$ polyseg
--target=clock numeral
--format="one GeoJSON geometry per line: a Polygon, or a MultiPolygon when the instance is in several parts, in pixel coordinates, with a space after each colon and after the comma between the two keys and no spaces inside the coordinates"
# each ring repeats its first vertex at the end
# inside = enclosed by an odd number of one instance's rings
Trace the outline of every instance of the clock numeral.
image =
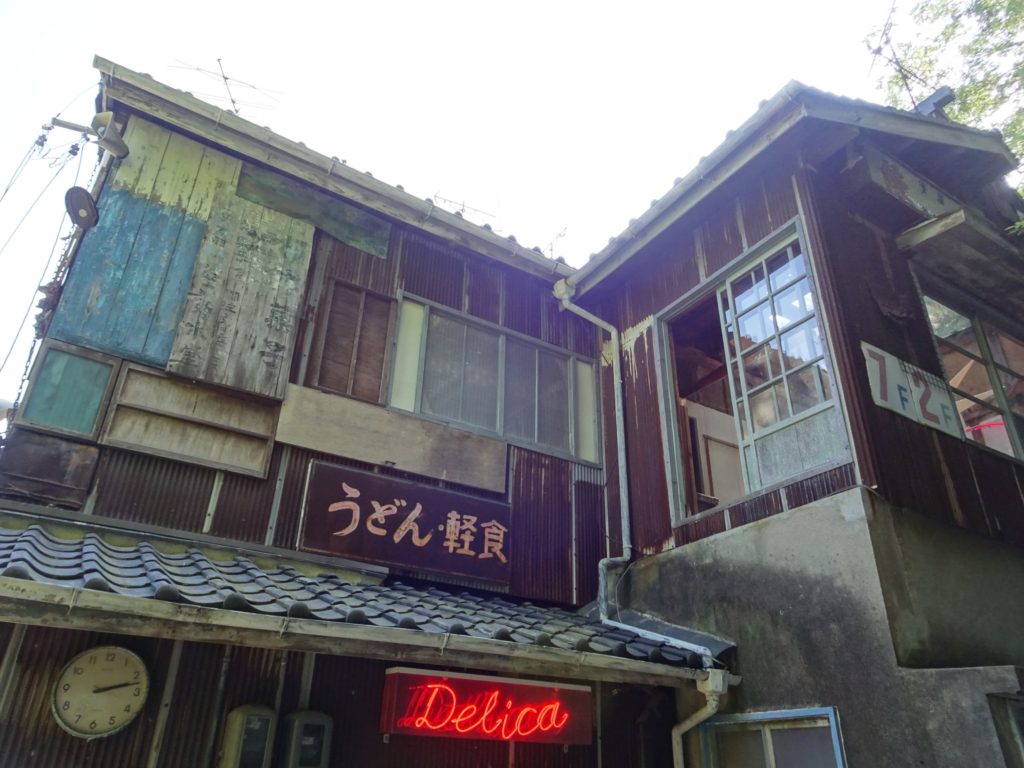
{"type": "Polygon", "coordinates": [[[116,653],[112,652],[108,652],[107,654],[106,652],[106,661],[114,661],[116,658],[116,653]]]}
{"type": "Polygon", "coordinates": [[[124,713],[130,713],[131,711],[131,706],[130,704],[126,704],[123,710],[124,713]]]}
{"type": "Polygon", "coordinates": [[[94,720],[90,722],[89,726],[90,730],[95,730],[97,726],[97,724],[95,720],[94,720]]]}
{"type": "Polygon", "coordinates": [[[62,711],[67,711],[70,707],[70,701],[68,700],[64,700],[61,707],[62,711]]]}
{"type": "Polygon", "coordinates": [[[110,716],[108,720],[108,725],[111,726],[115,725],[116,721],[116,716],[110,716]]]}
{"type": "Polygon", "coordinates": [[[71,687],[70,683],[66,683],[62,685],[62,691],[65,692],[69,691],[71,687]]]}
{"type": "Polygon", "coordinates": [[[97,658],[96,654],[90,655],[88,664],[92,665],[96,664],[97,658]]]}
{"type": "Polygon", "coordinates": [[[135,697],[139,697],[141,693],[141,688],[135,688],[133,692],[133,696],[135,697]]]}
{"type": "Polygon", "coordinates": [[[74,721],[76,725],[80,720],[82,715],[81,714],[77,714],[74,721]]]}
{"type": "Polygon", "coordinates": [[[138,681],[140,674],[139,670],[135,670],[133,673],[133,679],[138,681]]]}
{"type": "Polygon", "coordinates": [[[79,675],[83,674],[84,671],[82,667],[75,666],[74,668],[73,666],[73,674],[75,675],[79,675]]]}

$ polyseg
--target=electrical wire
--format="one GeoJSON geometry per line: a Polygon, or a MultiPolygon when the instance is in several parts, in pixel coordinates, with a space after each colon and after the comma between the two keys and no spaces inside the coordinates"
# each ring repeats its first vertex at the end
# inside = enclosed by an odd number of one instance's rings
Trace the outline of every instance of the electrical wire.
{"type": "Polygon", "coordinates": [[[41,148],[43,143],[45,143],[45,138],[46,134],[44,133],[34,141],[16,168],[0,196],[0,201],[2,201],[13,186],[29,162],[34,152],[41,148]]]}
{"type": "MultiPolygon", "coordinates": [[[[33,202],[0,250],[0,255],[13,238],[18,229],[27,218],[41,198],[67,165],[71,157],[70,153],[67,159],[57,170],[33,202]]],[[[17,331],[0,365],[0,373],[5,369],[21,335],[35,302],[35,291],[32,296],[22,318],[17,331]]],[[[67,216],[66,210],[62,215],[46,264],[37,284],[41,286],[49,270],[57,244],[64,226],[64,221],[67,216]]],[[[79,157],[79,172],[81,167],[81,157],[79,157]]]]}

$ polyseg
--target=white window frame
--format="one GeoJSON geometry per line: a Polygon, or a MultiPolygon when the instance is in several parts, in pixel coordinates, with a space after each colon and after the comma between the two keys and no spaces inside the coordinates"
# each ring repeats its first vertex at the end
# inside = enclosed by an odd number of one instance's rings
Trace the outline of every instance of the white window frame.
{"type": "Polygon", "coordinates": [[[847,764],[841,739],[838,713],[835,707],[817,707],[792,710],[782,710],[717,716],[700,725],[699,734],[703,766],[707,768],[719,768],[715,734],[720,730],[759,730],[762,734],[766,768],[788,768],[783,765],[777,766],[771,747],[771,731],[797,727],[829,727],[831,735],[833,751],[837,768],[846,768],[847,764]]]}
{"type": "MultiPolygon", "coordinates": [[[[600,466],[602,459],[600,379],[599,361],[571,351],[412,294],[399,293],[394,337],[387,407],[412,413],[424,419],[452,425],[467,431],[499,438],[507,442],[540,452],[569,458],[576,462],[600,466]],[[467,326],[474,327],[498,336],[497,407],[497,429],[493,430],[474,424],[425,412],[422,407],[427,344],[430,316],[436,313],[467,326]],[[568,401],[567,405],[569,449],[505,434],[505,377],[506,343],[508,339],[555,356],[565,361],[567,372],[568,401]],[[578,381],[577,364],[589,366],[592,373],[592,392],[590,396],[594,406],[591,414],[592,456],[581,455],[579,428],[580,416],[577,412],[581,385],[578,381]],[[402,339],[402,311],[407,302],[423,307],[419,340],[402,339]],[[397,373],[401,343],[412,341],[411,348],[418,349],[415,371],[415,382],[405,381],[397,373]],[[413,386],[413,402],[411,408],[395,402],[397,388],[413,386]]],[[[540,401],[535,389],[534,404],[534,436],[539,436],[540,401]]],[[[540,386],[535,379],[534,387],[540,386]]]]}

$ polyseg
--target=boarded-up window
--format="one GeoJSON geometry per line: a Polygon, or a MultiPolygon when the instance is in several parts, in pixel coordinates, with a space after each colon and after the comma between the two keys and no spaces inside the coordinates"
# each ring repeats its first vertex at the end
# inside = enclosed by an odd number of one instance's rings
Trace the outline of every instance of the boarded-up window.
{"type": "Polygon", "coordinates": [[[387,350],[392,301],[388,298],[334,279],[326,284],[321,309],[321,317],[315,342],[317,353],[311,367],[308,383],[321,389],[373,402],[380,402],[387,350]]]}
{"type": "Polygon", "coordinates": [[[26,424],[62,433],[95,437],[108,399],[118,360],[50,340],[45,347],[35,368],[19,421],[26,424]]]}

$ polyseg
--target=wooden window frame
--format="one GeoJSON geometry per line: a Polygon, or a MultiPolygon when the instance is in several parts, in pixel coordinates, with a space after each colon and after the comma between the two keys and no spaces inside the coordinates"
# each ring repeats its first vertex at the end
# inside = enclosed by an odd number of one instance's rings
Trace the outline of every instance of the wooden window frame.
{"type": "Polygon", "coordinates": [[[398,303],[393,296],[369,289],[344,279],[325,277],[313,330],[312,349],[309,356],[308,370],[304,378],[304,384],[321,391],[379,404],[383,404],[390,389],[390,377],[391,365],[388,358],[396,335],[395,322],[398,303]],[[324,352],[327,342],[329,320],[336,289],[340,285],[360,295],[356,326],[353,336],[353,347],[349,364],[348,378],[344,391],[321,383],[321,378],[324,352]],[[376,400],[368,400],[353,393],[363,327],[364,313],[367,295],[388,303],[388,319],[384,345],[385,353],[381,371],[381,381],[376,400]]]}
{"type": "Polygon", "coordinates": [[[119,381],[123,360],[112,355],[70,344],[51,338],[45,338],[34,362],[27,387],[14,421],[16,425],[42,432],[87,440],[91,442],[98,442],[100,433],[104,425],[115,387],[119,381]],[[112,366],[91,431],[85,432],[58,427],[30,420],[25,417],[26,407],[30,402],[47,356],[51,349],[112,366]]]}
{"type": "MultiPolygon", "coordinates": [[[[418,348],[415,373],[415,403],[411,411],[421,418],[455,425],[464,430],[492,437],[535,451],[567,458],[573,461],[595,466],[602,466],[602,441],[600,403],[600,373],[598,361],[564,348],[549,343],[411,294],[400,294],[395,314],[400,313],[402,303],[407,302],[419,305],[424,309],[420,340],[412,345],[418,348]],[[430,317],[435,312],[468,326],[475,326],[498,336],[498,354],[497,429],[493,431],[470,423],[433,415],[424,411],[422,406],[428,330],[430,317]],[[568,392],[567,410],[569,435],[569,451],[555,446],[505,434],[505,369],[507,338],[537,350],[548,352],[566,361],[568,392]],[[581,362],[592,367],[594,383],[594,401],[597,411],[594,415],[594,460],[580,456],[578,443],[576,362],[581,362]]],[[[406,410],[393,404],[392,387],[395,381],[394,368],[399,364],[397,350],[399,339],[398,322],[392,322],[392,350],[388,390],[388,406],[406,410]]],[[[534,399],[535,436],[540,433],[536,422],[540,417],[539,398],[534,399]]]]}
{"type": "MultiPolygon", "coordinates": [[[[954,398],[965,398],[998,412],[1001,416],[1013,451],[1012,455],[969,438],[965,438],[972,445],[1008,459],[1024,460],[1024,435],[1014,419],[1012,409],[999,376],[1002,371],[1019,378],[1024,376],[1024,371],[1016,371],[996,361],[985,326],[1005,332],[1024,344],[1024,334],[1017,325],[989,311],[980,310],[974,302],[937,282],[919,280],[919,294],[927,328],[940,365],[941,375],[954,398]],[[950,383],[942,364],[942,355],[939,345],[939,338],[931,324],[925,299],[930,299],[961,315],[968,320],[978,344],[977,355],[948,340],[942,340],[968,357],[981,363],[992,386],[995,401],[991,405],[979,402],[978,398],[950,383]]],[[[960,418],[966,436],[968,430],[960,418]]]]}

